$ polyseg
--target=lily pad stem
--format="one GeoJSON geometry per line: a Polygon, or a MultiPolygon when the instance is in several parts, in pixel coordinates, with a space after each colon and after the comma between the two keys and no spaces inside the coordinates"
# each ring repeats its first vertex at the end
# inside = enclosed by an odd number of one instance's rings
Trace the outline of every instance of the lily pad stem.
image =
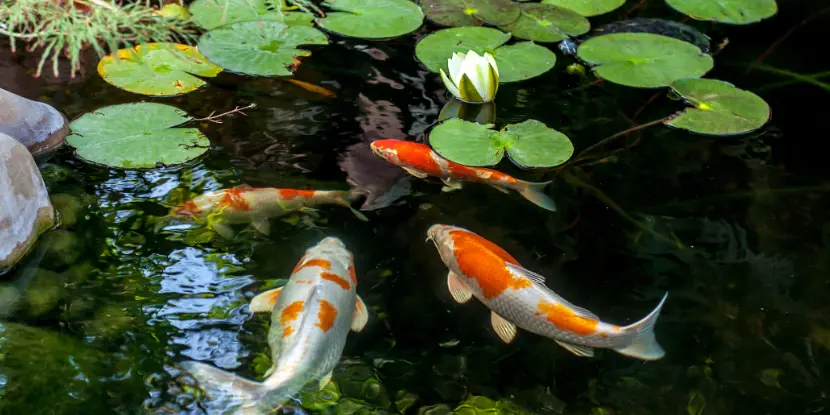
{"type": "Polygon", "coordinates": [[[677,114],[672,114],[672,115],[656,120],[645,123],[625,130],[614,134],[590,146],[578,153],[574,159],[578,159],[585,154],[597,148],[601,147],[615,139],[646,128],[663,123],[673,118],[677,114]]]}
{"type": "Polygon", "coordinates": [[[233,110],[229,111],[216,115],[214,111],[207,117],[196,119],[191,120],[194,121],[206,121],[215,123],[220,124],[224,122],[219,119],[225,116],[235,113],[239,113],[243,115],[248,116],[242,111],[249,109],[255,108],[257,103],[252,103],[244,107],[237,106],[233,110]]]}

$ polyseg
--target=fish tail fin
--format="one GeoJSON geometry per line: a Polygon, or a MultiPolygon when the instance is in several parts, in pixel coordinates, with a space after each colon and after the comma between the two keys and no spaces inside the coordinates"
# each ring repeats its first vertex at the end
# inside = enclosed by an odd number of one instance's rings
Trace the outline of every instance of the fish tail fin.
{"type": "Polygon", "coordinates": [[[340,204],[344,206],[349,208],[356,217],[361,221],[368,222],[369,220],[365,215],[350,205],[355,201],[366,195],[365,191],[358,189],[354,189],[349,191],[344,191],[338,199],[340,204]]]}
{"type": "Polygon", "coordinates": [[[623,327],[623,331],[630,332],[634,339],[632,343],[625,347],[613,349],[624,355],[645,360],[656,360],[662,358],[665,354],[664,350],[657,341],[654,332],[654,326],[659,316],[661,310],[667,298],[668,293],[666,293],[656,308],[648,315],[639,321],[628,326],[623,327]]]}
{"type": "Polygon", "coordinates": [[[546,182],[524,182],[516,189],[518,193],[531,202],[549,211],[556,211],[557,209],[555,201],[545,193],[546,186],[552,182],[548,181],[546,182]]]}
{"type": "Polygon", "coordinates": [[[231,373],[200,362],[188,361],[181,364],[182,368],[193,375],[209,400],[228,408],[232,408],[243,414],[250,415],[267,413],[260,406],[266,396],[274,390],[265,383],[248,380],[231,373]]]}

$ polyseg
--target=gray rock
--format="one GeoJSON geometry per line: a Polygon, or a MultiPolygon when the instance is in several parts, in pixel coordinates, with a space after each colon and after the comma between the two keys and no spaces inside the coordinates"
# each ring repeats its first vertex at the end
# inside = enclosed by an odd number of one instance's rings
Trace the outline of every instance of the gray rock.
{"type": "Polygon", "coordinates": [[[55,224],[55,212],[49,199],[46,187],[31,154],[20,142],[0,132],[0,275],[11,268],[33,245],[40,234],[55,224]]]}
{"type": "Polygon", "coordinates": [[[0,134],[5,134],[15,138],[28,148],[31,153],[36,156],[53,151],[62,146],[69,131],[67,119],[59,111],[47,104],[26,99],[0,88],[0,129],[0,134]]]}

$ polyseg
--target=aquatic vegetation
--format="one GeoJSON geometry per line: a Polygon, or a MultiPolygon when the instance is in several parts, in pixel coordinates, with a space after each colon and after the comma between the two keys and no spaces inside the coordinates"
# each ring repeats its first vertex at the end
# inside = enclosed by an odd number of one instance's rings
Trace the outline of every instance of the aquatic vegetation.
{"type": "Polygon", "coordinates": [[[497,25],[503,25],[513,23],[520,15],[520,5],[510,0],[423,0],[420,4],[427,18],[431,21],[443,26],[479,26],[484,24],[497,25]]]}
{"type": "Polygon", "coordinates": [[[447,63],[449,75],[441,69],[440,74],[445,86],[456,98],[469,103],[484,103],[493,101],[498,90],[499,76],[498,68],[492,56],[486,51],[482,57],[473,51],[465,53],[454,53],[447,63]]]}
{"type": "Polygon", "coordinates": [[[276,21],[288,25],[296,26],[303,25],[312,26],[313,15],[309,13],[288,11],[278,9],[269,4],[269,0],[196,0],[187,8],[192,15],[193,22],[200,27],[207,30],[211,30],[223,25],[246,21],[276,21]]]}
{"type": "Polygon", "coordinates": [[[590,30],[590,22],[583,16],[568,9],[547,4],[521,3],[521,16],[509,23],[498,27],[504,31],[511,33],[514,37],[540,42],[555,42],[585,34],[590,30]]]}
{"type": "Polygon", "coordinates": [[[692,107],[685,110],[680,114],[665,122],[666,125],[682,128],[702,134],[721,135],[741,134],[757,130],[767,123],[770,118],[770,109],[768,104],[762,99],[751,92],[739,89],[728,83],[721,81],[709,79],[693,79],[678,79],[670,85],[673,91],[685,99],[692,107]]]}
{"type": "Polygon", "coordinates": [[[554,5],[572,10],[584,16],[589,17],[605,14],[615,10],[620,7],[625,3],[625,0],[542,0],[542,4],[549,4],[554,5]]]}
{"type": "Polygon", "coordinates": [[[380,39],[400,36],[417,30],[422,24],[424,15],[420,7],[409,0],[325,0],[324,5],[334,11],[326,12],[326,16],[318,20],[318,24],[325,29],[342,35],[367,39],[380,39]]]}
{"type": "Polygon", "coordinates": [[[776,0],[705,0],[701,1],[693,0],[666,0],[666,3],[677,10],[698,20],[709,20],[723,23],[740,25],[754,23],[772,16],[778,11],[776,0]]]}

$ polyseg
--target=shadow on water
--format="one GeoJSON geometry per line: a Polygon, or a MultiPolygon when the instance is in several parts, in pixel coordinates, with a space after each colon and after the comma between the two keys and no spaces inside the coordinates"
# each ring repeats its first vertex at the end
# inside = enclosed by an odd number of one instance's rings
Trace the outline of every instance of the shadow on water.
{"type": "MultiPolygon", "coordinates": [[[[636,132],[590,154],[587,162],[550,172],[521,172],[506,163],[498,167],[527,180],[552,179],[559,212],[547,213],[517,196],[474,185],[446,194],[436,182],[412,179],[368,156],[365,145],[376,137],[423,139],[446,100],[440,80],[412,61],[415,35],[384,42],[337,40],[304,62],[296,77],[337,92],[332,100],[279,80],[220,76],[211,86],[183,97],[152,100],[169,103],[199,117],[256,102],[257,110],[200,126],[214,144],[208,155],[186,166],[141,172],[108,170],[82,163],[66,148],[41,167],[62,221],[18,269],[0,282],[0,414],[203,413],[193,381],[181,373],[177,363],[193,358],[258,380],[269,367],[268,316],[251,316],[246,304],[256,292],[283,284],[303,251],[327,234],[342,238],[355,254],[360,294],[373,311],[366,331],[350,335],[332,386],[294,402],[294,412],[358,413],[470,413],[495,409],[505,413],[624,414],[765,414],[826,413],[830,388],[830,307],[830,180],[822,152],[814,150],[825,128],[827,89],[776,73],[775,68],[805,74],[824,72],[830,62],[810,44],[826,35],[827,16],[802,26],[755,69],[746,69],[771,43],[819,7],[805,2],[781,2],[780,16],[753,26],[730,27],[694,22],[717,42],[729,39],[711,76],[759,93],[773,108],[773,122],[759,133],[731,138],[702,137],[660,126],[636,132]],[[514,344],[502,345],[490,328],[487,310],[479,303],[454,304],[445,287],[446,270],[431,244],[424,243],[425,230],[436,222],[468,227],[501,245],[528,268],[548,276],[548,286],[611,323],[628,324],[648,313],[667,289],[671,293],[655,332],[668,355],[648,364],[605,351],[590,359],[576,358],[549,340],[521,332],[514,344]],[[322,208],[322,218],[311,228],[291,217],[273,220],[269,238],[243,228],[231,241],[197,228],[159,227],[170,207],[202,192],[238,185],[331,189],[347,189],[347,180],[374,188],[365,224],[342,208],[322,208]]],[[[580,89],[580,79],[561,70],[573,61],[559,54],[558,70],[525,83],[505,85],[500,91],[497,124],[536,118],[570,135],[579,152],[603,137],[678,110],[682,103],[661,97],[644,106],[653,93],[604,84],[580,89]]],[[[2,84],[5,89],[54,104],[73,118],[101,106],[134,101],[136,97],[91,76],[70,85],[38,83],[36,88],[2,84]]],[[[637,11],[643,16],[663,15],[668,9],[651,1],[637,11]]]]}

